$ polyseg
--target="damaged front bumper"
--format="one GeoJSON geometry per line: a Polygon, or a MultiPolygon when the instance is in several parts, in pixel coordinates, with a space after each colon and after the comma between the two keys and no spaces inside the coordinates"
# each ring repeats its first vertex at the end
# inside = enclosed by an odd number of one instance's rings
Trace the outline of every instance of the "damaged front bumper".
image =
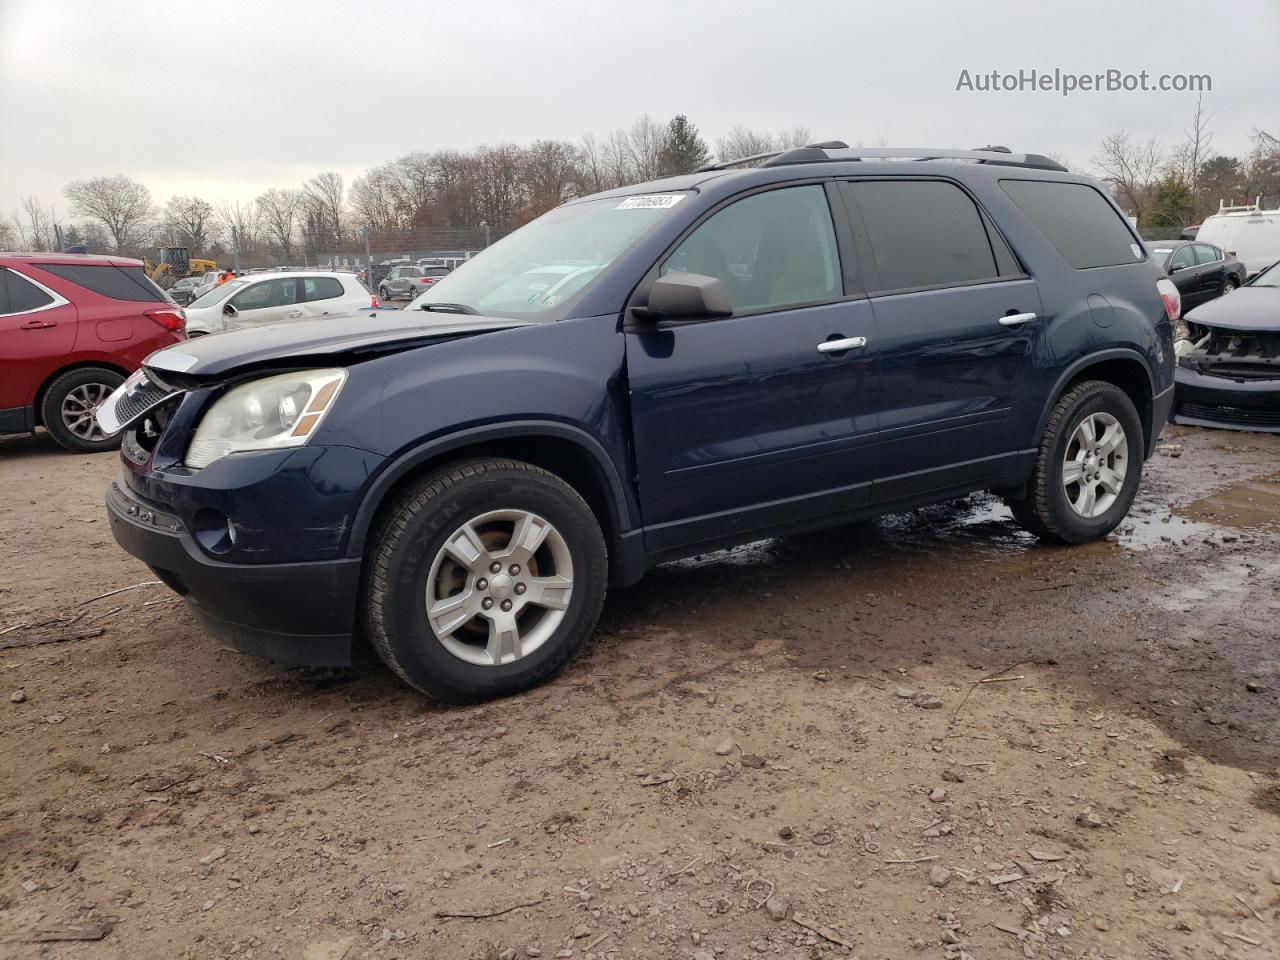
{"type": "Polygon", "coordinates": [[[1202,328],[1193,331],[1194,341],[1183,340],[1177,345],[1178,363],[1175,372],[1176,396],[1172,419],[1175,423],[1237,430],[1280,433],[1280,333],[1270,332],[1254,333],[1202,328]]]}

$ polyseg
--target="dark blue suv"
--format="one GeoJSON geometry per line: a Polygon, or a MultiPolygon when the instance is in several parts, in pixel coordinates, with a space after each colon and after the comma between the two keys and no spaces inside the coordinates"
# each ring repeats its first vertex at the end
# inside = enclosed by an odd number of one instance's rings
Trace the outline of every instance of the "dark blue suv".
{"type": "Polygon", "coordinates": [[[555,675],[593,632],[608,584],[629,585],[658,562],[777,534],[825,527],[989,488],[1007,499],[1019,521],[1044,540],[1076,544],[1107,535],[1125,516],[1171,404],[1178,295],[1100,184],[1041,157],[1002,150],[852,149],[827,143],[601,194],[568,203],[505,238],[426,290],[404,311],[289,322],[204,338],[159,352],[99,409],[103,428],[123,431],[123,471],[107,495],[115,538],[184,598],[206,630],[234,648],[297,664],[346,665],[360,633],[410,685],[455,703],[512,693],[555,675]]]}

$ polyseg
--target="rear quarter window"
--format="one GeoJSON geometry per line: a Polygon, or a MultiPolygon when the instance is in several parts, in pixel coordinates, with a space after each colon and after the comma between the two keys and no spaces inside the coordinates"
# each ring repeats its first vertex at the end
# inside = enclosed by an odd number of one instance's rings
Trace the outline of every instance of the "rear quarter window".
{"type": "Polygon", "coordinates": [[[1004,191],[1070,266],[1078,270],[1134,263],[1144,259],[1142,248],[1119,213],[1098,190],[1086,184],[1022,180],[1001,180],[1001,186],[1004,191]]]}
{"type": "Polygon", "coordinates": [[[147,277],[141,267],[118,267],[109,265],[61,264],[36,264],[41,269],[100,295],[117,300],[137,302],[166,302],[168,298],[164,292],[147,277]]]}

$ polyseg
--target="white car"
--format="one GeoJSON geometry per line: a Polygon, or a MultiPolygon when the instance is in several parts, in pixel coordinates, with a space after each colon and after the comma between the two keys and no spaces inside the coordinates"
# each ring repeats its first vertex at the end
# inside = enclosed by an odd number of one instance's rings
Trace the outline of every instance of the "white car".
{"type": "Polygon", "coordinates": [[[214,287],[186,308],[186,333],[193,337],[279,321],[336,314],[346,314],[370,307],[372,296],[351,273],[300,272],[272,273],[242,277],[214,287]]]}

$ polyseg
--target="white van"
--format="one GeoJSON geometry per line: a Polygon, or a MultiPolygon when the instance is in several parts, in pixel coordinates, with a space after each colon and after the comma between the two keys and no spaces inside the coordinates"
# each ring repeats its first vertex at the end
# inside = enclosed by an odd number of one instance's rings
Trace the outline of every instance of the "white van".
{"type": "Polygon", "coordinates": [[[1195,238],[1220,247],[1243,262],[1247,276],[1251,276],[1280,260],[1280,209],[1264,210],[1256,204],[1236,207],[1221,206],[1217,213],[1205,219],[1195,238]]]}

